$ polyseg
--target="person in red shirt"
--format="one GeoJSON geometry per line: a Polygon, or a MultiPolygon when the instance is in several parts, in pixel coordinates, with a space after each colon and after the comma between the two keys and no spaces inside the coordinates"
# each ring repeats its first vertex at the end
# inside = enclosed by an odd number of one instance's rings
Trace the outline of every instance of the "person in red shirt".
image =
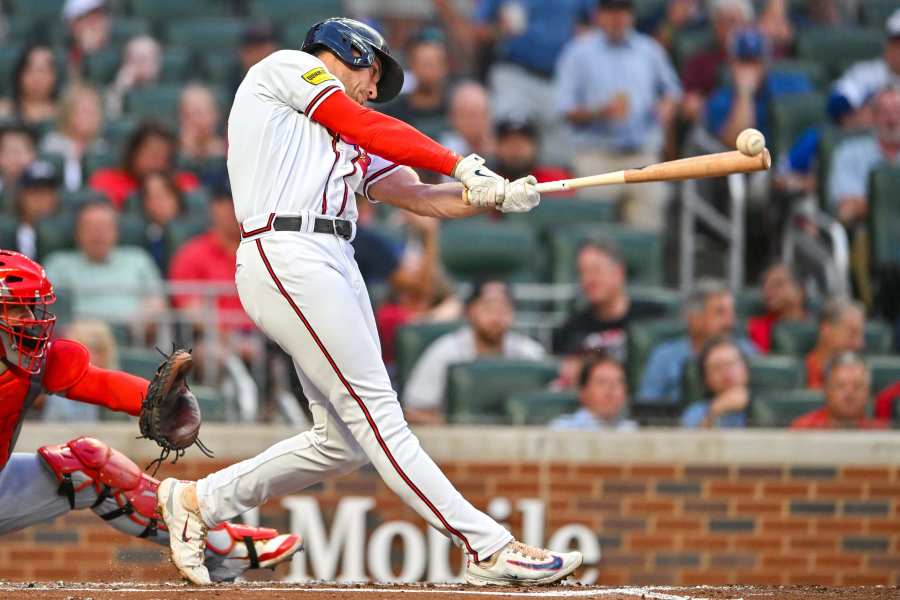
{"type": "Polygon", "coordinates": [[[783,320],[801,320],[808,317],[804,306],[805,301],[804,292],[797,278],[788,265],[784,263],[775,263],[766,270],[762,277],[762,289],[765,314],[749,318],[748,324],[748,335],[760,351],[767,353],[771,351],[771,340],[772,330],[775,324],[783,320]]]}
{"type": "MultiPolygon", "coordinates": [[[[42,266],[25,256],[9,250],[0,250],[0,535],[53,519],[74,509],[89,508],[109,525],[125,534],[168,545],[168,531],[156,513],[157,480],[142,471],[134,462],[95,438],[80,437],[61,445],[42,446],[36,453],[15,453],[14,447],[28,410],[42,393],[51,393],[136,416],[140,414],[149,381],[126,373],[102,369],[91,364],[87,348],[71,339],[51,339],[56,318],[48,308],[57,298],[42,266]]],[[[233,580],[249,568],[271,567],[287,559],[303,545],[299,535],[281,534],[274,530],[226,523],[210,532],[205,559],[214,580],[233,580]]]]}
{"type": "Polygon", "coordinates": [[[864,348],[865,314],[861,304],[845,298],[836,298],[826,302],[821,311],[819,318],[818,338],[814,347],[806,356],[805,363],[807,378],[807,387],[811,389],[819,389],[823,387],[824,379],[824,366],[832,357],[841,352],[862,352],[864,348]]]}
{"type": "Polygon", "coordinates": [[[89,187],[106,195],[117,208],[121,209],[126,199],[138,190],[143,179],[150,174],[158,172],[172,173],[179,189],[183,192],[194,191],[199,185],[199,180],[194,174],[187,172],[175,172],[174,164],[177,146],[176,138],[165,126],[148,120],[140,125],[132,134],[127,141],[122,164],[119,168],[107,168],[96,171],[90,178],[89,187]]]}
{"type": "Polygon", "coordinates": [[[867,405],[870,398],[870,374],[862,356],[855,352],[840,352],[829,360],[824,371],[824,386],[825,402],[824,406],[799,417],[792,422],[791,429],[886,429],[889,423],[885,420],[868,418],[866,414],[867,405]]]}
{"type": "MultiPolygon", "coordinates": [[[[241,239],[239,226],[236,220],[231,193],[226,176],[215,184],[209,206],[210,227],[207,231],[191,239],[175,253],[170,263],[169,280],[173,282],[206,282],[234,286],[236,266],[236,253],[241,239]]],[[[229,292],[217,295],[216,302],[221,320],[220,327],[225,330],[252,330],[252,324],[244,311],[235,289],[229,292]]],[[[197,294],[177,293],[173,299],[174,307],[194,313],[199,324],[203,322],[206,305],[203,297],[197,294]]]]}
{"type": "Polygon", "coordinates": [[[888,421],[892,420],[897,421],[900,416],[900,381],[896,381],[879,392],[876,397],[874,413],[876,418],[888,421]]]}

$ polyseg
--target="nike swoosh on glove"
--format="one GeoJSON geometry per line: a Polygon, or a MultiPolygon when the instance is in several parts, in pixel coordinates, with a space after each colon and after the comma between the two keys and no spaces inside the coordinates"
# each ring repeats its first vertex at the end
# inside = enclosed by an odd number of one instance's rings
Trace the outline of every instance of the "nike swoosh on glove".
{"type": "Polygon", "coordinates": [[[506,213],[527,212],[538,206],[540,199],[540,194],[535,187],[537,181],[534,176],[527,176],[514,181],[508,185],[504,200],[499,206],[500,211],[506,213]]]}
{"type": "Polygon", "coordinates": [[[460,160],[453,171],[452,176],[461,182],[467,189],[471,190],[484,184],[491,180],[504,180],[499,175],[484,166],[485,160],[480,156],[473,153],[460,160]]]}

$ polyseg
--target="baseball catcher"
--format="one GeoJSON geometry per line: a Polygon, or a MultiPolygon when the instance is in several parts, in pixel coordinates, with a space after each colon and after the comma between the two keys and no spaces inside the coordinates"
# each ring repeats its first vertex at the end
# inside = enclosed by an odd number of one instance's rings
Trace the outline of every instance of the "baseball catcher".
{"type": "MultiPolygon", "coordinates": [[[[26,413],[40,393],[52,393],[141,417],[141,432],[164,446],[162,460],[172,451],[178,456],[197,439],[200,421],[196,400],[184,380],[190,369],[190,353],[176,351],[165,360],[148,391],[149,381],[125,373],[97,368],[90,363],[87,349],[75,341],[51,338],[56,318],[48,308],[56,299],[52,285],[41,266],[18,252],[0,250],[0,443],[0,535],[53,519],[75,509],[88,508],[118,531],[168,546],[169,532],[156,513],[157,480],[147,474],[122,453],[91,437],[79,437],[64,444],[40,447],[37,454],[12,452],[26,413]]],[[[272,567],[286,560],[302,547],[300,536],[267,529],[225,523],[209,531],[204,560],[213,581],[233,580],[249,568],[272,567]]]]}

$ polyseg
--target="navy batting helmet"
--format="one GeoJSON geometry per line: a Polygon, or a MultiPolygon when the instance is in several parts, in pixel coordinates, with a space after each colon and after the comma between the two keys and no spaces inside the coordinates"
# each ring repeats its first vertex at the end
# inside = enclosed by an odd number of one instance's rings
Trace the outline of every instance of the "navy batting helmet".
{"type": "Polygon", "coordinates": [[[385,102],[394,98],[402,88],[404,77],[403,71],[398,62],[391,56],[389,48],[382,35],[370,26],[355,20],[346,18],[330,18],[315,24],[308,32],[300,50],[311,53],[322,48],[330,50],[344,63],[352,68],[369,68],[374,65],[376,56],[380,60],[382,71],[377,87],[377,96],[373,102],[385,102]]]}

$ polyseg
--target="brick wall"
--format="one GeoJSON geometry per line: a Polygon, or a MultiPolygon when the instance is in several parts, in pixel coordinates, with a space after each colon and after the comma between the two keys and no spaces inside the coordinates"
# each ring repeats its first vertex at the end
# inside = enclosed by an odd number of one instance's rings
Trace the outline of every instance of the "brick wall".
{"type": "MultiPolygon", "coordinates": [[[[445,472],[474,504],[484,509],[494,497],[542,499],[546,504],[546,532],[574,522],[594,530],[603,549],[598,582],[605,584],[700,584],[704,583],[815,584],[900,584],[900,466],[830,466],[769,464],[671,464],[660,462],[501,463],[442,461],[445,472]]],[[[174,575],[156,546],[141,540],[126,539],[85,510],[0,539],[0,578],[18,580],[97,580],[164,579],[174,575]]],[[[326,524],[340,499],[349,495],[375,497],[377,504],[366,522],[370,530],[383,521],[404,520],[422,524],[369,469],[322,485],[311,491],[319,500],[326,524]]],[[[194,477],[229,461],[192,460],[163,470],[164,476],[194,477]]],[[[275,501],[262,509],[263,524],[287,528],[289,515],[275,501]]],[[[508,522],[515,533],[521,526],[521,514],[515,511],[508,522]]]]}

